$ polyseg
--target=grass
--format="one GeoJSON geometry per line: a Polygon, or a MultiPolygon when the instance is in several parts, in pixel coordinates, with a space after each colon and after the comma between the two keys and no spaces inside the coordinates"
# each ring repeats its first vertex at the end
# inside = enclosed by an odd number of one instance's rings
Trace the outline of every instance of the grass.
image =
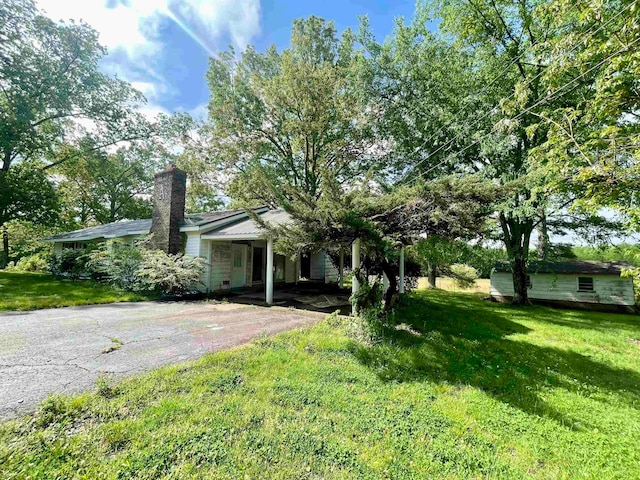
{"type": "Polygon", "coordinates": [[[627,479],[640,477],[640,325],[638,316],[557,310],[541,307],[521,308],[486,302],[470,294],[431,291],[415,293],[397,310],[396,327],[387,330],[385,342],[371,347],[348,337],[344,323],[328,320],[313,327],[256,340],[252,345],[209,355],[198,361],[164,368],[116,385],[101,379],[98,393],[48,399],[35,416],[0,425],[0,463],[6,478],[333,478],[447,478],[627,479]]]}
{"type": "MultiPolygon", "coordinates": [[[[484,293],[488,295],[490,292],[490,279],[477,279],[473,287],[467,289],[463,289],[456,285],[455,281],[453,279],[446,277],[437,277],[436,282],[436,287],[443,290],[457,292],[480,293],[484,293]]],[[[419,277],[417,288],[423,290],[428,288],[428,281],[427,277],[419,277]]]]}
{"type": "Polygon", "coordinates": [[[0,310],[28,310],[44,308],[132,301],[138,301],[145,298],[136,294],[118,291],[106,286],[88,280],[77,281],[57,279],[46,274],[5,272],[0,272],[0,310]]]}

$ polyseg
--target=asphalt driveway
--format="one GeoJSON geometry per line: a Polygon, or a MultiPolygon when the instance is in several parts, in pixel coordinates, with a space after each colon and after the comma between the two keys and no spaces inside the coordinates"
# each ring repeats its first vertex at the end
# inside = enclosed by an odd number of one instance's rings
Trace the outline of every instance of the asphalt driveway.
{"type": "Polygon", "coordinates": [[[26,312],[0,312],[0,420],[6,420],[34,410],[40,402],[52,394],[81,392],[93,388],[98,377],[102,375],[129,375],[149,370],[162,365],[197,358],[206,353],[248,342],[257,335],[273,333],[314,323],[322,319],[324,314],[275,307],[269,308],[236,304],[196,302],[157,303],[143,302],[49,309],[26,312]]]}

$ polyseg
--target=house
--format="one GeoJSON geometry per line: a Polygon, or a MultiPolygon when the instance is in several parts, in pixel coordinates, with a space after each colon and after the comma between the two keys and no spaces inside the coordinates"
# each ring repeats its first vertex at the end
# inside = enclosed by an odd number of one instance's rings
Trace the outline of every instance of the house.
{"type": "MultiPolygon", "coordinates": [[[[606,310],[633,310],[635,303],[633,282],[631,278],[621,276],[622,270],[631,266],[624,262],[570,261],[559,261],[557,262],[530,262],[528,269],[527,284],[529,298],[535,302],[578,308],[606,310]]],[[[490,292],[493,299],[500,301],[510,300],[514,293],[511,267],[508,262],[498,262],[492,272],[490,279],[491,288],[490,292]]]]}
{"type": "MultiPolygon", "coordinates": [[[[311,252],[301,255],[294,260],[274,252],[273,241],[245,210],[230,210],[196,214],[185,214],[186,174],[171,164],[165,171],[156,174],[153,197],[153,214],[151,219],[116,222],[52,236],[43,241],[53,243],[55,252],[60,253],[64,249],[81,249],[92,243],[118,239],[129,242],[153,232],[152,245],[169,253],[183,252],[187,255],[204,257],[209,267],[201,280],[207,292],[217,292],[252,287],[265,289],[265,298],[268,304],[272,302],[274,285],[294,284],[302,280],[342,284],[344,259],[343,249],[336,245],[334,258],[339,256],[338,267],[334,264],[328,252],[311,252]]],[[[266,207],[259,207],[252,211],[267,223],[277,225],[292,221],[284,210],[271,210],[266,207]]],[[[359,264],[359,253],[354,263],[359,264]]],[[[359,252],[359,242],[354,242],[354,250],[357,244],[359,252]]]]}

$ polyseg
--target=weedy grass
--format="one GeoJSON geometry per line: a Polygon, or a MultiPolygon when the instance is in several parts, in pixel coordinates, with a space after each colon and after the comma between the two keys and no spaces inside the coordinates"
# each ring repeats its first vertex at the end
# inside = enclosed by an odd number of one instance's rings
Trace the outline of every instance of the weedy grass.
{"type": "Polygon", "coordinates": [[[0,272],[0,310],[28,310],[69,306],[136,301],[144,300],[146,298],[138,294],[118,291],[108,286],[87,280],[81,280],[75,281],[63,279],[59,279],[46,274],[9,272],[0,272]]]}
{"type": "Polygon", "coordinates": [[[399,306],[383,343],[370,347],[347,336],[348,326],[333,319],[309,328],[257,339],[250,345],[205,356],[199,361],[167,367],[127,380],[96,393],[72,397],[51,397],[35,415],[0,425],[0,465],[6,478],[321,478],[342,479],[407,478],[456,478],[627,479],[640,477],[640,327],[639,316],[556,310],[542,307],[523,308],[486,302],[470,294],[431,291],[414,293],[399,306]]]}

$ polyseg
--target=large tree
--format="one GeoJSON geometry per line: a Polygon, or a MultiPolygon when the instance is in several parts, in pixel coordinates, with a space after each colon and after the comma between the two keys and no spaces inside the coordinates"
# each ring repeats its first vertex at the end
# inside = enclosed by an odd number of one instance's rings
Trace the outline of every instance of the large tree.
{"type": "MultiPolygon", "coordinates": [[[[15,200],[27,194],[33,182],[19,171],[12,174],[11,170],[21,165],[32,170],[34,178],[43,179],[34,169],[46,169],[66,161],[70,156],[60,154],[60,147],[69,144],[80,146],[78,140],[90,136],[93,141],[83,143],[90,146],[90,151],[96,151],[125,140],[130,141],[148,136],[153,129],[134,109],[145,98],[125,82],[109,77],[100,71],[99,62],[106,52],[98,42],[97,33],[86,24],[55,22],[40,13],[32,0],[0,0],[0,191],[2,195],[0,199],[0,226],[16,217],[12,212],[34,219],[39,218],[39,211],[15,200]]],[[[72,150],[74,155],[88,153],[77,148],[72,150]]],[[[48,191],[43,183],[43,191],[48,191]]]]}
{"type": "Polygon", "coordinates": [[[230,197],[245,203],[266,203],[273,206],[286,206],[302,193],[312,199],[322,193],[324,173],[330,171],[334,179],[343,184],[355,181],[369,168],[375,155],[371,133],[372,118],[376,113],[365,101],[360,84],[360,68],[364,59],[354,48],[353,34],[347,29],[339,39],[333,24],[316,17],[294,21],[290,47],[280,52],[273,46],[263,54],[250,47],[237,59],[233,50],[212,59],[207,77],[211,92],[209,116],[213,156],[219,160],[226,173],[234,175],[229,190],[230,197]]]}
{"type": "Polygon", "coordinates": [[[542,47],[559,32],[557,26],[546,21],[538,12],[544,2],[536,0],[445,0],[419,4],[414,22],[408,25],[398,24],[392,38],[377,48],[370,48],[380,80],[374,83],[378,88],[378,96],[389,119],[387,130],[405,164],[405,177],[428,177],[446,172],[478,172],[501,188],[504,195],[496,207],[496,219],[513,269],[514,303],[527,303],[526,272],[531,235],[547,209],[546,174],[532,159],[534,149],[546,141],[547,125],[539,121],[538,113],[543,107],[574,101],[567,92],[557,96],[547,88],[543,76],[555,56],[542,47]],[[428,32],[425,22],[434,16],[440,18],[441,35],[428,32]]]}
{"type": "Polygon", "coordinates": [[[552,67],[545,71],[544,80],[555,89],[572,82],[570,88],[581,92],[574,102],[561,105],[551,105],[538,112],[540,122],[549,125],[548,141],[538,149],[538,160],[552,172],[556,191],[577,197],[575,205],[592,213],[607,207],[619,212],[631,230],[640,230],[640,197],[637,192],[640,181],[640,23],[639,19],[640,3],[636,0],[580,2],[577,9],[573,1],[553,0],[539,12],[550,23],[563,28],[563,34],[550,39],[550,48],[559,53],[552,67]]]}

